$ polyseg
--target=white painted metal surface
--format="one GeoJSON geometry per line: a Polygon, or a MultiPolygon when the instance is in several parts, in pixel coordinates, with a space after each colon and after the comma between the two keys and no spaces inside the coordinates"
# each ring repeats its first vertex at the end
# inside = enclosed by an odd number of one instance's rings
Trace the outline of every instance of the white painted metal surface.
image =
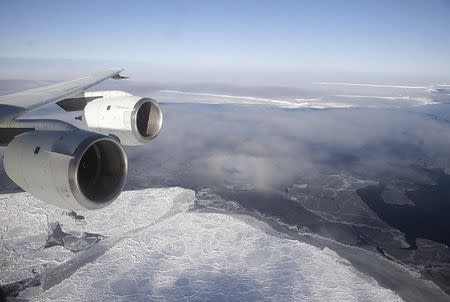
{"type": "Polygon", "coordinates": [[[123,79],[119,74],[123,69],[111,69],[73,80],[4,96],[0,96],[0,129],[4,139],[1,144],[9,144],[5,151],[4,160],[4,168],[9,177],[19,186],[42,200],[59,207],[77,210],[96,209],[102,208],[115,200],[122,190],[127,176],[127,157],[121,144],[136,145],[144,143],[158,135],[162,124],[162,112],[157,102],[151,99],[137,97],[122,91],[109,91],[85,92],[90,87],[108,78],[123,79]],[[80,109],[87,102],[86,98],[100,97],[87,105],[85,109],[85,119],[89,127],[99,133],[81,130],[69,123],[60,120],[42,119],[20,119],[21,115],[29,110],[54,102],[69,98],[80,102],[80,109]]]}
{"type": "Polygon", "coordinates": [[[117,137],[123,145],[137,145],[144,144],[158,135],[162,125],[162,112],[157,102],[151,99],[134,96],[129,94],[116,91],[115,93],[108,92],[108,93],[101,92],[91,93],[96,96],[102,95],[103,97],[90,102],[86,106],[84,112],[84,119],[88,127],[94,131],[117,137]]]}
{"type": "Polygon", "coordinates": [[[59,207],[77,210],[96,209],[102,208],[115,200],[122,190],[125,183],[127,172],[127,158],[122,146],[113,139],[100,134],[82,130],[75,131],[34,131],[25,133],[14,138],[6,149],[4,156],[4,167],[8,176],[23,189],[31,193],[40,199],[59,207]],[[90,169],[95,173],[89,178],[100,186],[107,186],[96,196],[88,184],[83,184],[82,173],[82,168],[90,169]],[[93,157],[89,158],[85,156],[90,147],[101,147],[96,149],[93,157]]]}
{"type": "Polygon", "coordinates": [[[84,91],[89,88],[99,83],[120,73],[124,69],[112,69],[99,72],[73,80],[66,81],[43,87],[28,90],[13,94],[2,96],[0,98],[0,104],[10,105],[31,109],[60,100],[84,91]]]}

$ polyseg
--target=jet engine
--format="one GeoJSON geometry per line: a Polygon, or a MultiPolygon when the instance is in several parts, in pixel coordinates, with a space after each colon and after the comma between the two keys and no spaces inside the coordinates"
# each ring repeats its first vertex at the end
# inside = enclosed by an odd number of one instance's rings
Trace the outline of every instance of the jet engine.
{"type": "Polygon", "coordinates": [[[90,95],[100,96],[101,97],[89,102],[85,107],[83,115],[88,127],[94,131],[113,136],[118,138],[123,145],[138,145],[143,144],[154,138],[159,134],[163,121],[162,111],[158,103],[153,99],[134,96],[130,94],[118,91],[110,92],[90,92],[90,95]]]}
{"type": "Polygon", "coordinates": [[[92,210],[102,208],[114,201],[122,191],[127,175],[127,157],[122,145],[113,138],[97,133],[81,130],[73,131],[30,131],[17,136],[11,141],[5,151],[4,158],[4,167],[7,174],[15,183],[38,198],[56,206],[76,210],[92,210]]]}

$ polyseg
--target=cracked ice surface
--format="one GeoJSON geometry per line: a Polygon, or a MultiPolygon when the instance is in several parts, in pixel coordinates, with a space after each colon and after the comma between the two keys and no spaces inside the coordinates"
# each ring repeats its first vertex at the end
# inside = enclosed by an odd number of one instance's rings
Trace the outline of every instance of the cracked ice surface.
{"type": "Polygon", "coordinates": [[[92,300],[115,301],[159,301],[163,300],[220,301],[292,300],[327,301],[400,301],[399,297],[391,291],[378,286],[372,279],[357,272],[344,260],[328,249],[321,250],[310,245],[278,236],[268,235],[263,228],[255,228],[238,218],[223,214],[193,212],[187,210],[194,200],[193,191],[178,188],[166,188],[124,192],[116,202],[101,211],[80,213],[86,218],[82,221],[77,221],[56,208],[41,203],[26,193],[3,195],[0,200],[0,207],[3,212],[0,219],[2,228],[1,283],[17,281],[32,274],[34,268],[41,276],[41,289],[30,288],[20,292],[19,297],[40,301],[81,301],[92,300]],[[43,249],[47,236],[48,220],[59,220],[64,232],[73,234],[87,232],[100,234],[107,237],[86,250],[74,254],[60,246],[43,249]],[[19,275],[14,270],[23,271],[19,275]]]}
{"type": "Polygon", "coordinates": [[[194,198],[193,192],[179,188],[168,188],[166,189],[155,189],[125,193],[121,198],[109,206],[97,211],[91,211],[83,213],[84,221],[75,221],[66,211],[41,202],[27,193],[20,193],[0,195],[0,240],[0,283],[2,284],[31,277],[43,270],[47,267],[57,265],[72,258],[74,253],[61,246],[56,246],[49,249],[44,249],[48,234],[49,223],[56,221],[60,223],[64,231],[81,237],[83,232],[95,233],[115,239],[120,239],[119,235],[146,225],[160,217],[170,210],[177,198],[184,198],[186,202],[194,198]],[[155,200],[159,202],[148,202],[155,200]]]}

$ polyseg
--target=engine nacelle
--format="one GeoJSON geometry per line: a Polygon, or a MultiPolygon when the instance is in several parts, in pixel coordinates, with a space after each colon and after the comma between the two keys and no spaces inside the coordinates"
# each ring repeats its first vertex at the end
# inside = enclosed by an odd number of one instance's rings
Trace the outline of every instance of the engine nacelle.
{"type": "Polygon", "coordinates": [[[113,138],[97,133],[81,130],[74,131],[30,131],[15,137],[6,148],[4,156],[4,167],[7,174],[17,185],[42,200],[59,207],[77,210],[92,210],[102,208],[114,201],[122,191],[127,175],[127,158],[123,147],[113,138]]]}
{"type": "MultiPolygon", "coordinates": [[[[112,91],[114,92],[100,92],[102,97],[88,103],[84,109],[84,119],[91,130],[117,137],[123,145],[138,145],[143,144],[154,138],[159,134],[162,124],[163,117],[161,108],[155,100],[134,96],[130,94],[112,91]]],[[[92,92],[93,96],[99,93],[92,92]]]]}

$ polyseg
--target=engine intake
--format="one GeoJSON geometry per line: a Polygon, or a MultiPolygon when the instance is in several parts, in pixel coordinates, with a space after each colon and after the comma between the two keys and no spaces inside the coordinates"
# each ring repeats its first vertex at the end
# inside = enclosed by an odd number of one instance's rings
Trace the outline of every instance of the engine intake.
{"type": "Polygon", "coordinates": [[[39,198],[56,206],[76,210],[92,210],[105,207],[116,199],[123,189],[127,175],[127,158],[123,147],[113,138],[100,134],[82,130],[75,131],[33,131],[22,134],[14,138],[6,149],[4,156],[4,167],[8,176],[23,189],[39,198]]]}
{"type": "Polygon", "coordinates": [[[100,98],[89,102],[84,109],[84,119],[88,127],[94,131],[105,134],[114,136],[118,138],[123,145],[138,145],[143,144],[156,137],[161,130],[163,118],[162,111],[159,105],[155,100],[148,98],[141,98],[129,94],[117,95],[106,94],[100,98]]]}
{"type": "Polygon", "coordinates": [[[150,140],[158,135],[162,126],[162,112],[160,107],[158,103],[152,99],[144,98],[139,101],[135,106],[134,112],[132,114],[132,118],[135,118],[135,122],[131,125],[135,124],[140,136],[146,140],[150,140]]]}

